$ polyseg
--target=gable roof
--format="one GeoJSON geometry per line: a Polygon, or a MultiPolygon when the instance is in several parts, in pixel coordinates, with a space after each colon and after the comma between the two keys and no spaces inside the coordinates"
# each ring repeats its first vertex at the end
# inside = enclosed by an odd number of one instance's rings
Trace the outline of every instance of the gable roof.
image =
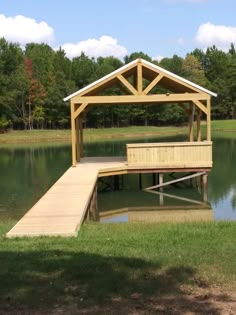
{"type": "Polygon", "coordinates": [[[143,67],[145,67],[151,71],[158,73],[160,73],[167,77],[169,84],[172,79],[173,83],[175,81],[184,86],[187,86],[191,88],[196,91],[203,92],[211,96],[217,97],[217,94],[201,86],[190,81],[171,72],[165,69],[145,60],[140,58],[137,59],[123,66],[116,70],[97,80],[83,88],[79,90],[64,98],[64,102],[69,100],[75,96],[80,95],[84,95],[87,91],[89,92],[94,86],[94,90],[98,85],[101,85],[106,83],[110,80],[112,81],[116,75],[123,74],[138,65],[138,63],[141,63],[143,67]]]}

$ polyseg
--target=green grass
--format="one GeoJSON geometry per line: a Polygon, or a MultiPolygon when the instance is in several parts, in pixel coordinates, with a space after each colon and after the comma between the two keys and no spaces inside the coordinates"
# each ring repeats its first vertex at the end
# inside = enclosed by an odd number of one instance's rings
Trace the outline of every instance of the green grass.
{"type": "MultiPolygon", "coordinates": [[[[97,141],[106,139],[123,138],[137,137],[146,136],[164,136],[173,135],[177,133],[186,133],[187,127],[156,127],[152,126],[148,127],[140,126],[132,126],[134,127],[114,128],[92,129],[88,129],[84,130],[84,140],[88,142],[93,141],[97,141]]],[[[65,142],[71,141],[71,135],[70,130],[28,130],[26,131],[12,131],[4,134],[0,134],[0,144],[19,143],[33,143],[58,141],[59,142],[65,142]]]]}
{"type": "MultiPolygon", "coordinates": [[[[144,126],[131,126],[133,127],[115,128],[91,129],[86,129],[84,132],[84,137],[86,142],[94,141],[98,141],[106,139],[115,139],[141,137],[146,136],[150,137],[169,136],[179,134],[187,134],[188,130],[187,126],[177,127],[172,126],[166,127],[144,126]]],[[[69,142],[71,139],[70,130],[30,130],[25,131],[12,131],[4,134],[0,134],[0,144],[27,143],[52,142],[69,142]]],[[[222,132],[232,133],[236,132],[236,120],[224,120],[220,121],[212,121],[212,135],[222,136],[224,134],[222,132]]],[[[203,122],[202,130],[204,135],[206,129],[205,122],[203,122]]]]}
{"type": "MultiPolygon", "coordinates": [[[[163,297],[170,294],[184,294],[183,285],[194,287],[200,283],[207,283],[224,287],[236,288],[236,257],[235,253],[236,223],[230,222],[210,223],[170,224],[89,224],[82,227],[78,238],[55,238],[44,237],[38,238],[6,239],[3,234],[0,238],[0,313],[10,310],[17,310],[20,306],[27,310],[50,310],[56,305],[74,305],[88,307],[95,305],[109,305],[114,297],[125,299],[135,293],[141,294],[147,303],[154,296],[163,297]]],[[[6,226],[0,226],[0,232],[6,233],[6,226]]]]}

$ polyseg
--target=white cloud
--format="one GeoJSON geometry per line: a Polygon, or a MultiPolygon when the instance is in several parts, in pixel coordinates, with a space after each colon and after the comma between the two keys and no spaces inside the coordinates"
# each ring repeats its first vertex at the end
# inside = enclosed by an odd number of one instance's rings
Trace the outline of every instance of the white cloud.
{"type": "Polygon", "coordinates": [[[71,43],[67,43],[62,45],[62,49],[64,49],[68,57],[71,58],[78,56],[83,52],[88,56],[91,57],[95,57],[95,58],[100,56],[104,57],[113,56],[119,58],[123,58],[126,54],[127,56],[127,50],[125,47],[118,44],[117,39],[115,39],[109,36],[105,35],[104,35],[97,39],[88,39],[84,41],[81,41],[75,44],[71,43]]]}
{"type": "Polygon", "coordinates": [[[157,56],[152,58],[152,60],[154,60],[155,62],[155,60],[159,62],[165,57],[159,55],[157,56]]]}
{"type": "Polygon", "coordinates": [[[236,43],[236,27],[227,26],[223,25],[215,25],[211,23],[208,22],[199,26],[195,39],[198,45],[199,45],[204,48],[210,47],[210,46],[214,45],[221,49],[226,50],[228,49],[230,44],[232,43],[236,43]]]}
{"type": "Polygon", "coordinates": [[[49,44],[53,42],[54,38],[54,32],[53,28],[49,26],[46,22],[37,22],[33,19],[25,17],[21,15],[18,15],[14,17],[7,17],[1,13],[0,18],[0,37],[4,37],[7,41],[17,42],[22,45],[25,45],[26,43],[33,42],[41,43],[43,42],[49,44]]]}

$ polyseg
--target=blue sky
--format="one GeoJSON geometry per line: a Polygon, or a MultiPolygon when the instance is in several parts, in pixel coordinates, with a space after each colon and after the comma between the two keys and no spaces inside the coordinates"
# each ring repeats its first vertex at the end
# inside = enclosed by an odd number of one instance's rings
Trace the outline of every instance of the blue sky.
{"type": "Polygon", "coordinates": [[[185,57],[186,53],[197,47],[203,49],[214,44],[221,49],[227,50],[231,41],[236,44],[236,0],[230,0],[113,0],[66,0],[42,0],[38,1],[22,0],[0,0],[0,37],[4,36],[8,41],[17,41],[23,46],[28,42],[44,42],[56,49],[61,45],[70,59],[84,51],[87,55],[96,57],[100,55],[104,56],[113,55],[121,59],[127,54],[137,51],[142,51],[154,58],[165,57],[170,57],[174,54],[185,57]]]}

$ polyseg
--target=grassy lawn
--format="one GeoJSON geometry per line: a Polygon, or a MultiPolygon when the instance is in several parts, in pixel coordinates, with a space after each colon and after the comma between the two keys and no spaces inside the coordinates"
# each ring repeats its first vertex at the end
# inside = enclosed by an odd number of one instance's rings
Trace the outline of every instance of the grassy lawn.
{"type": "Polygon", "coordinates": [[[54,308],[59,309],[68,314],[157,314],[154,308],[155,303],[162,307],[162,314],[173,314],[168,311],[170,306],[167,300],[172,296],[181,296],[181,301],[190,310],[196,306],[202,315],[211,309],[211,314],[221,314],[214,311],[214,305],[207,304],[203,305],[195,299],[190,302],[190,294],[202,288],[218,287],[232,290],[236,289],[236,257],[235,253],[236,223],[229,222],[219,223],[159,224],[88,224],[83,226],[78,238],[38,238],[6,239],[3,235],[10,226],[4,225],[0,226],[1,233],[0,240],[0,314],[7,314],[17,310],[31,314],[36,310],[36,314],[50,314],[54,308]],[[146,313],[129,311],[144,306],[146,313]]]}
{"type": "MultiPolygon", "coordinates": [[[[143,126],[131,126],[133,127],[119,128],[95,129],[85,129],[84,134],[85,141],[97,141],[106,139],[119,138],[128,138],[146,136],[169,136],[179,134],[187,134],[188,126],[176,127],[165,127],[143,126]]],[[[70,130],[34,130],[30,131],[12,131],[4,134],[0,134],[0,144],[34,142],[49,142],[56,141],[61,142],[70,141],[71,137],[70,134],[70,130]]],[[[229,132],[236,132],[236,120],[224,120],[222,121],[212,121],[212,133],[218,135],[222,135],[222,131],[229,132]]],[[[203,121],[203,135],[205,131],[205,124],[203,121]]]]}

